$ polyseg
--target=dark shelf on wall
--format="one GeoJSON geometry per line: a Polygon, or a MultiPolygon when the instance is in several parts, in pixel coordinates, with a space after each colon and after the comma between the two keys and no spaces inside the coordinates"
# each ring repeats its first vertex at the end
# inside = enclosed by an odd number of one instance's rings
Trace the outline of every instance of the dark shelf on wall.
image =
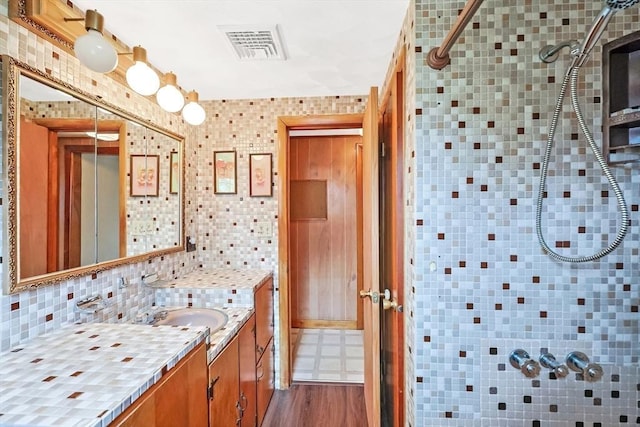
{"type": "Polygon", "coordinates": [[[603,52],[603,154],[609,164],[640,162],[640,30],[603,45],[603,52]]]}

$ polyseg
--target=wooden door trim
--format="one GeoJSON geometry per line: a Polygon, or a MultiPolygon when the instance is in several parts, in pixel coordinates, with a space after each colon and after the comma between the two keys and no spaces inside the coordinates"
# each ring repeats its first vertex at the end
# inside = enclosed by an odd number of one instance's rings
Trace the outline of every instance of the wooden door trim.
{"type": "Polygon", "coordinates": [[[48,160],[49,164],[48,181],[47,242],[47,272],[57,271],[59,263],[59,225],[60,211],[59,206],[60,200],[59,187],[60,183],[59,170],[59,152],[57,132],[48,131],[48,160]]]}
{"type": "MultiPolygon", "coordinates": [[[[362,142],[356,145],[356,215],[357,219],[356,228],[357,235],[356,239],[357,249],[357,292],[359,293],[363,288],[363,274],[364,270],[363,261],[363,199],[363,146],[362,142]]],[[[356,329],[360,330],[364,330],[364,321],[363,304],[359,303],[357,306],[357,313],[356,318],[357,320],[356,329]]]]}
{"type": "MultiPolygon", "coordinates": [[[[404,285],[405,270],[404,255],[404,230],[405,222],[403,206],[404,176],[404,112],[405,90],[404,85],[405,53],[406,49],[401,49],[400,53],[394,67],[392,77],[384,95],[379,112],[381,116],[385,110],[384,106],[389,102],[394,103],[392,122],[392,141],[389,141],[388,153],[392,156],[392,186],[396,196],[392,203],[399,209],[391,209],[391,225],[397,240],[397,244],[392,251],[392,270],[395,274],[392,280],[399,284],[395,296],[399,304],[404,305],[405,290],[404,285]]],[[[394,405],[394,425],[404,425],[405,415],[405,398],[406,394],[404,373],[405,357],[405,314],[398,315],[397,328],[393,333],[402,338],[400,348],[395,348],[394,355],[395,375],[397,382],[396,386],[399,392],[393,395],[394,405]]]]}
{"type": "Polygon", "coordinates": [[[290,310],[289,269],[289,187],[288,183],[289,175],[289,130],[296,130],[362,128],[363,114],[341,114],[339,115],[290,116],[280,116],[277,121],[278,143],[278,186],[280,193],[278,208],[278,271],[279,305],[279,329],[280,339],[279,343],[280,363],[280,389],[288,389],[291,384],[291,354],[290,331],[291,327],[290,310]]]}
{"type": "Polygon", "coordinates": [[[322,329],[322,328],[329,329],[357,329],[357,321],[351,320],[306,320],[302,319],[300,320],[292,322],[292,327],[297,328],[322,329]]]}

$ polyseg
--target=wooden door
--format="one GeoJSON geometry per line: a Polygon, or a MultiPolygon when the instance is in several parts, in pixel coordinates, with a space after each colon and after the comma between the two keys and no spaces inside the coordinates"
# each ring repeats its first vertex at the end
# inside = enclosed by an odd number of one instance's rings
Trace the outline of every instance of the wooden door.
{"type": "Polygon", "coordinates": [[[357,281],[356,146],[361,140],[360,135],[332,135],[328,136],[298,136],[290,138],[290,159],[289,163],[290,203],[291,293],[292,327],[322,327],[355,329],[357,325],[357,281]]]}
{"type": "Polygon", "coordinates": [[[401,310],[401,305],[404,298],[404,246],[403,231],[404,227],[403,200],[403,86],[402,71],[395,74],[382,107],[380,140],[384,145],[383,155],[380,165],[380,266],[381,292],[387,291],[388,298],[383,305],[384,309],[381,314],[381,356],[382,382],[381,387],[382,419],[383,425],[396,426],[404,426],[404,316],[401,310]]]}
{"type": "Polygon", "coordinates": [[[47,231],[48,213],[48,177],[49,173],[48,158],[49,154],[48,137],[48,129],[26,120],[22,119],[20,137],[21,141],[18,160],[20,170],[18,188],[19,196],[19,204],[18,208],[19,216],[19,270],[20,278],[26,278],[48,273],[48,236],[47,231]]]}
{"type": "Polygon", "coordinates": [[[362,298],[364,322],[364,367],[365,371],[364,380],[365,400],[369,427],[380,427],[380,305],[378,301],[379,285],[379,244],[378,157],[379,153],[378,140],[378,93],[377,88],[373,87],[370,92],[363,120],[363,249],[363,291],[370,292],[369,297],[362,298]]]}

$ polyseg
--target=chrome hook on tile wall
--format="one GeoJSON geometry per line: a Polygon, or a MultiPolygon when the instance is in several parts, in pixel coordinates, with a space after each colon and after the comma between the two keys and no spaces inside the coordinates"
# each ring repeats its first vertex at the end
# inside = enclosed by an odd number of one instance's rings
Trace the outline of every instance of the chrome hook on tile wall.
{"type": "Polygon", "coordinates": [[[557,361],[553,354],[549,353],[545,353],[539,356],[539,360],[540,364],[544,367],[549,369],[555,374],[556,378],[564,378],[569,374],[569,370],[567,366],[557,361]]]}
{"type": "Polygon", "coordinates": [[[540,371],[540,367],[539,363],[534,360],[530,358],[529,354],[523,349],[517,349],[512,351],[509,357],[509,361],[513,367],[520,370],[525,376],[529,378],[533,378],[538,376],[540,371]]]}
{"type": "Polygon", "coordinates": [[[604,373],[602,367],[596,363],[590,363],[589,358],[582,352],[575,351],[570,353],[566,357],[566,365],[572,370],[581,373],[586,382],[591,382],[598,381],[604,373]]]}

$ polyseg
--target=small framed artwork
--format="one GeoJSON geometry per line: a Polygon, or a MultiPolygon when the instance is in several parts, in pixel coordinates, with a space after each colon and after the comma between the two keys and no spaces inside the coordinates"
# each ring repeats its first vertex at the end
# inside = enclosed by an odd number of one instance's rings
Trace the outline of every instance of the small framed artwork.
{"type": "Polygon", "coordinates": [[[268,153],[263,154],[250,154],[249,159],[250,181],[250,196],[257,197],[268,197],[272,196],[272,154],[268,153]]]}
{"type": "Polygon", "coordinates": [[[159,165],[159,155],[140,155],[132,154],[130,157],[130,196],[158,196],[159,188],[159,181],[158,177],[159,165]]]}
{"type": "Polygon", "coordinates": [[[169,156],[170,176],[170,186],[169,190],[170,194],[177,194],[179,190],[180,180],[180,170],[179,153],[171,151],[169,156]]]}
{"type": "Polygon", "coordinates": [[[214,194],[237,194],[237,179],[236,156],[236,151],[216,151],[214,154],[213,164],[214,162],[214,194]]]}

